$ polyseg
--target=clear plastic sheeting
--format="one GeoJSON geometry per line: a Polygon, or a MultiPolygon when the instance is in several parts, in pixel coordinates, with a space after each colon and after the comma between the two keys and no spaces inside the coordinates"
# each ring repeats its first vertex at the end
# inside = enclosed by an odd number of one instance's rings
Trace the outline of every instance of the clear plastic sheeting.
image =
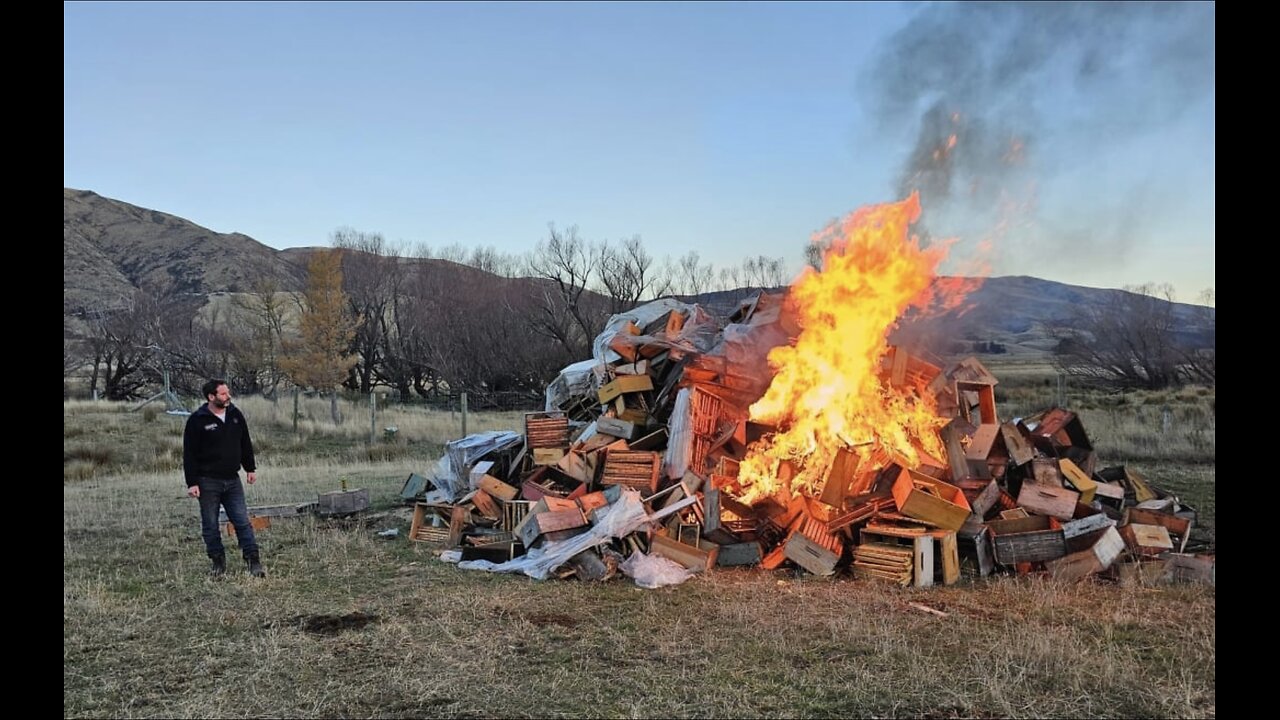
{"type": "Polygon", "coordinates": [[[625,488],[621,497],[603,514],[597,513],[597,521],[588,532],[563,540],[547,542],[543,545],[529,550],[524,556],[499,564],[484,560],[465,561],[458,564],[459,568],[482,570],[493,572],[520,572],[539,580],[546,579],[552,571],[580,552],[633,532],[646,521],[646,513],[638,492],[625,488]]]}
{"type": "Polygon", "coordinates": [[[719,332],[719,326],[715,319],[700,306],[681,302],[671,298],[663,298],[637,307],[624,313],[613,315],[606,324],[605,328],[593,341],[593,357],[601,363],[615,363],[623,358],[610,348],[610,344],[620,333],[624,333],[626,342],[637,345],[644,344],[706,353],[716,342],[719,332]],[[652,334],[644,334],[644,329],[671,312],[678,312],[685,316],[683,326],[673,339],[665,335],[665,329],[654,330],[652,334]],[[623,330],[632,323],[642,334],[634,335],[623,330]]]}
{"type": "Polygon", "coordinates": [[[669,585],[678,585],[693,577],[693,573],[683,566],[665,557],[647,554],[636,550],[623,562],[617,567],[620,571],[634,580],[637,586],[648,589],[653,589],[669,585]]]}
{"type": "Polygon", "coordinates": [[[721,329],[717,319],[699,305],[689,305],[691,309],[686,318],[684,326],[674,339],[676,342],[690,346],[698,352],[707,352],[718,343],[721,329]]]}
{"type": "Polygon", "coordinates": [[[678,391],[669,422],[669,440],[664,459],[664,476],[678,480],[685,475],[691,457],[693,438],[690,388],[683,388],[678,391]]]}
{"type": "Polygon", "coordinates": [[[449,459],[446,454],[440,458],[427,476],[433,488],[424,495],[426,502],[436,502],[451,503],[455,497],[459,496],[457,489],[462,485],[451,469],[449,459]]]}
{"type": "Polygon", "coordinates": [[[587,359],[569,365],[562,369],[558,375],[546,388],[544,408],[547,412],[558,411],[568,406],[573,398],[593,395],[598,388],[599,378],[603,373],[603,364],[594,359],[587,359]]]}
{"type": "Polygon", "coordinates": [[[442,496],[433,498],[434,491],[427,496],[430,501],[454,502],[470,490],[470,471],[475,464],[490,453],[518,445],[523,442],[523,434],[507,431],[491,431],[469,435],[466,437],[446,444],[446,453],[433,470],[430,479],[442,496]]]}
{"type": "Polygon", "coordinates": [[[458,563],[459,568],[497,572],[519,572],[539,580],[546,579],[552,571],[580,552],[634,532],[642,527],[645,523],[658,520],[696,501],[696,497],[686,499],[651,516],[647,515],[639,493],[631,488],[623,488],[620,498],[603,513],[596,512],[594,525],[586,532],[565,540],[547,542],[542,546],[529,550],[524,556],[499,564],[484,560],[463,561],[458,563]]]}

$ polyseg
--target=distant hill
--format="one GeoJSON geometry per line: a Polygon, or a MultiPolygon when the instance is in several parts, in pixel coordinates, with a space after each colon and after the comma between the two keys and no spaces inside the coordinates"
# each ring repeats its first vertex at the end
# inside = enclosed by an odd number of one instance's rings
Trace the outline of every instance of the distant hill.
{"type": "Polygon", "coordinates": [[[89,191],[64,188],[64,314],[112,301],[137,288],[199,295],[247,291],[258,277],[272,277],[282,289],[298,289],[305,271],[285,258],[279,252],[241,233],[221,234],[172,215],[103,197],[89,191]]]}
{"type": "MultiPolygon", "coordinates": [[[[111,304],[134,289],[166,290],[208,297],[248,291],[258,277],[270,277],[281,290],[300,290],[304,282],[306,258],[315,248],[296,248],[278,251],[244,234],[215,232],[179,217],[104,197],[90,191],[64,188],[64,317],[71,317],[87,308],[111,304]]],[[[952,344],[995,343],[1011,354],[1044,353],[1054,344],[1043,330],[1044,323],[1067,319],[1075,306],[1106,302],[1117,290],[1088,288],[1023,276],[987,278],[967,299],[967,307],[912,324],[903,331],[916,338],[929,335],[952,344]]],[[[715,314],[727,316],[748,291],[740,289],[702,294],[697,300],[715,314]]],[[[500,278],[474,268],[440,260],[406,260],[431,263],[438,270],[467,274],[466,283],[537,282],[500,278]]],[[[1173,313],[1186,323],[1186,332],[1194,334],[1196,317],[1205,309],[1176,302],[1173,313]]]]}

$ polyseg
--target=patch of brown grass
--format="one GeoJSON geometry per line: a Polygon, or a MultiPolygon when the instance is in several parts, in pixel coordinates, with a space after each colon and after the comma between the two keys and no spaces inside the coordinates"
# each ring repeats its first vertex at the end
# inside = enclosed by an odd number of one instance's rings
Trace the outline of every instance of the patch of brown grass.
{"type": "MultiPolygon", "coordinates": [[[[370,489],[372,511],[342,521],[311,518],[277,521],[258,535],[270,577],[255,581],[234,556],[226,580],[208,579],[196,505],[186,495],[177,469],[143,473],[124,465],[64,486],[64,715],[79,717],[287,716],[296,717],[789,717],[806,716],[1021,717],[1102,716],[1214,717],[1216,710],[1216,597],[1212,587],[1133,588],[1093,583],[1066,586],[1039,579],[1013,578],[934,589],[903,589],[844,578],[816,578],[787,571],[716,571],[674,588],[641,590],[622,578],[602,585],[465,572],[435,559],[432,546],[407,541],[410,514],[397,497],[405,477],[435,461],[440,446],[405,439],[406,454],[377,462],[350,461],[361,443],[318,435],[299,439],[261,422],[264,449],[258,483],[246,489],[250,506],[302,502],[346,484],[370,489]],[[948,613],[944,619],[911,608],[915,601],[948,613]],[[401,535],[388,541],[375,533],[393,526],[401,535]]],[[[106,442],[122,457],[180,440],[181,422],[71,407],[63,425],[86,428],[75,442],[106,442]]],[[[1191,489],[1212,485],[1213,475],[1177,462],[1137,465],[1152,481],[1191,489]]]]}
{"type": "Polygon", "coordinates": [[[1201,587],[1132,588],[1101,584],[1060,585],[1041,579],[1007,577],[970,585],[920,589],[756,570],[717,571],[672,588],[641,590],[624,579],[602,584],[535,580],[460,570],[435,559],[432,546],[406,541],[409,516],[395,501],[405,470],[392,463],[373,466],[322,465],[271,470],[249,492],[251,505],[296,501],[333,488],[339,476],[371,490],[373,512],[345,521],[310,518],[277,522],[258,535],[270,577],[254,581],[236,560],[226,581],[208,579],[195,507],[169,475],[112,477],[90,484],[64,485],[64,712],[69,716],[212,716],[735,717],[857,716],[1002,717],[1123,716],[1212,717],[1216,701],[1215,592],[1201,587]],[[949,613],[943,619],[915,610],[912,601],[949,613]],[[375,534],[386,527],[400,527],[400,537],[389,541],[375,534]]]}

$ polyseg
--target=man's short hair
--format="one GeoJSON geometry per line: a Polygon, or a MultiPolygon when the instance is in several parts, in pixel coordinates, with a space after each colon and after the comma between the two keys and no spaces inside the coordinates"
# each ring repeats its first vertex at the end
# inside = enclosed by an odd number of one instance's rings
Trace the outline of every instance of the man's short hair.
{"type": "Polygon", "coordinates": [[[219,387],[227,384],[225,380],[217,379],[211,379],[204,384],[202,388],[203,395],[207,398],[211,395],[216,395],[219,387]]]}

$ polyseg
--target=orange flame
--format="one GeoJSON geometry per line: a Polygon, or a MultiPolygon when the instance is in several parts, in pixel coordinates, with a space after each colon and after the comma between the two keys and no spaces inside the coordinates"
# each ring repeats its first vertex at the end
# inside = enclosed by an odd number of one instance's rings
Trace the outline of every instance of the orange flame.
{"type": "Polygon", "coordinates": [[[917,192],[901,202],[864,207],[815,238],[818,243],[830,242],[821,273],[808,268],[792,287],[789,301],[795,304],[801,331],[793,346],[776,347],[768,357],[775,374],[765,395],[750,407],[751,418],[780,429],[751,446],[737,476],[743,501],[749,502],[783,491],[816,494],[839,449],[846,448],[864,459],[890,457],[913,468],[921,464],[917,447],[935,458],[946,456],[936,431],[946,421],[936,416],[932,397],[918,396],[912,388],[894,387],[881,378],[880,368],[888,348],[887,336],[908,306],[926,307],[931,301],[931,282],[947,252],[944,243],[924,248],[907,229],[921,214],[917,192]]]}

